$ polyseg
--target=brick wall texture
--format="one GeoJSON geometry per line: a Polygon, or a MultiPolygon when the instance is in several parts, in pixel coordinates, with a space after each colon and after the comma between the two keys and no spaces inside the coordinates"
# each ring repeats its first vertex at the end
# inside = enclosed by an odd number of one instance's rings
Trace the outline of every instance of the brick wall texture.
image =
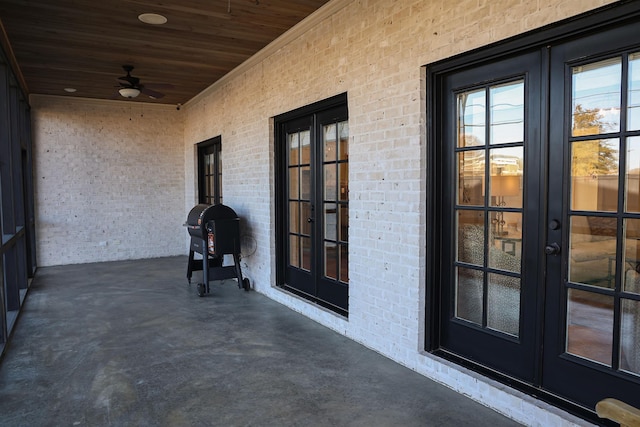
{"type": "Polygon", "coordinates": [[[249,68],[208,89],[184,107],[184,120],[175,118],[175,111],[145,109],[144,118],[132,117],[123,104],[87,106],[69,101],[48,101],[34,106],[35,126],[39,253],[40,265],[186,253],[186,235],[180,225],[196,201],[195,144],[221,134],[224,199],[242,218],[244,250],[243,268],[256,290],[428,377],[433,378],[524,423],[535,425],[573,425],[576,420],[531,398],[423,353],[425,310],[425,242],[429,232],[425,225],[426,150],[424,65],[606,5],[612,0],[340,0],[344,7],[249,68]],[[274,216],[275,212],[273,117],[343,92],[348,94],[350,141],[349,145],[350,237],[350,311],[348,321],[275,288],[274,216]],[[137,229],[138,234],[132,243],[130,232],[137,229]]]}
{"type": "Polygon", "coordinates": [[[58,97],[32,97],[34,148],[34,173],[36,208],[37,259],[40,266],[142,258],[183,254],[184,248],[184,171],[182,115],[172,107],[120,102],[100,102],[58,97]]]}

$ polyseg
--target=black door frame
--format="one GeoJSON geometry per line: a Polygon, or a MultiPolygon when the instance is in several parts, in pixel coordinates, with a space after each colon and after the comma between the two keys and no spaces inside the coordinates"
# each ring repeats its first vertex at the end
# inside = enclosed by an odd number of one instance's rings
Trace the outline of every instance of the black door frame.
{"type": "MultiPolygon", "coordinates": [[[[638,23],[640,19],[640,9],[635,2],[621,1],[537,30],[429,65],[426,70],[426,86],[427,134],[428,140],[434,142],[427,145],[427,203],[426,222],[428,233],[426,252],[425,345],[426,350],[490,377],[560,407],[579,416],[601,423],[593,411],[540,388],[538,382],[527,383],[474,362],[466,358],[454,355],[442,350],[440,346],[440,331],[442,326],[440,321],[441,279],[441,260],[440,253],[443,243],[443,234],[439,227],[442,222],[442,214],[439,203],[443,198],[443,191],[440,178],[443,172],[443,167],[439,162],[443,155],[442,148],[436,141],[441,141],[443,136],[439,124],[443,122],[445,112],[440,107],[448,94],[444,91],[443,79],[450,73],[491,62],[526,51],[537,49],[544,49],[551,44],[558,44],[573,38],[580,38],[632,22],[638,23]]],[[[546,241],[546,227],[541,227],[538,239],[546,241]]],[[[541,123],[541,133],[548,136],[548,123],[541,123]]],[[[540,304],[543,304],[544,290],[542,285],[539,290],[540,304]]],[[[542,113],[543,117],[548,117],[549,113],[543,103],[542,113]]],[[[547,176],[546,165],[542,164],[540,170],[547,176]]],[[[548,68],[550,63],[546,59],[541,66],[548,68]]],[[[540,200],[541,206],[546,205],[546,200],[540,200]]],[[[543,93],[548,93],[550,88],[546,87],[543,93]]],[[[540,373],[542,360],[538,366],[540,373]]],[[[545,151],[543,158],[549,156],[545,151]]],[[[542,222],[546,224],[547,217],[542,222]]]]}
{"type": "Polygon", "coordinates": [[[197,151],[198,197],[199,203],[214,204],[222,203],[222,189],[220,163],[221,161],[221,136],[217,136],[197,144],[197,151]],[[204,163],[205,155],[214,154],[214,170],[213,174],[214,178],[213,186],[212,190],[214,194],[207,194],[206,190],[206,181],[207,176],[204,163]]]}
{"type": "MultiPolygon", "coordinates": [[[[347,317],[348,315],[348,291],[347,287],[325,294],[317,291],[315,282],[309,284],[303,289],[297,289],[287,284],[287,264],[288,256],[287,249],[288,245],[285,241],[288,235],[288,194],[280,190],[287,185],[287,145],[282,142],[286,140],[287,125],[305,126],[310,117],[317,117],[332,109],[342,109],[347,110],[347,94],[343,93],[274,117],[275,141],[275,177],[276,223],[275,232],[276,254],[276,285],[347,317]]],[[[314,249],[322,243],[319,232],[321,224],[316,221],[311,224],[315,230],[314,249]]],[[[310,122],[312,137],[319,141],[320,136],[315,129],[319,123],[310,122]]],[[[317,193],[321,184],[313,176],[311,185],[317,193]]],[[[312,268],[317,272],[319,267],[319,259],[314,259],[312,268]]],[[[349,117],[345,116],[344,121],[349,117]]]]}

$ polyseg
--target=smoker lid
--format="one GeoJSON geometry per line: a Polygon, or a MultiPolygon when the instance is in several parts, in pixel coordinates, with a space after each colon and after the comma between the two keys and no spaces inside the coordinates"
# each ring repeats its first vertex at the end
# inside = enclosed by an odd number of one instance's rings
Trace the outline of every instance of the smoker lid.
{"type": "Polygon", "coordinates": [[[187,219],[187,226],[197,226],[201,225],[202,221],[201,219],[201,215],[207,208],[212,206],[207,204],[198,204],[190,210],[187,219]]]}
{"type": "Polygon", "coordinates": [[[234,210],[226,205],[220,204],[215,204],[217,205],[212,205],[203,212],[201,216],[203,223],[206,221],[221,219],[234,219],[238,217],[234,210]]]}
{"type": "Polygon", "coordinates": [[[209,220],[224,219],[234,219],[238,217],[234,210],[226,205],[220,204],[213,205],[203,204],[198,204],[189,212],[187,220],[187,226],[204,226],[209,220]]]}

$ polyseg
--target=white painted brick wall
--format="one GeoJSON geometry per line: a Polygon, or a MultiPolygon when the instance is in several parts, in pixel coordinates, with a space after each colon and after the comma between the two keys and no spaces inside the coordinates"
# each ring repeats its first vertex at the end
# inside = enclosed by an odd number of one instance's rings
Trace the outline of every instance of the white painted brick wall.
{"type": "Polygon", "coordinates": [[[184,254],[184,183],[183,115],[171,107],[129,102],[101,102],[61,97],[32,96],[31,100],[33,124],[37,252],[39,266],[154,257],[184,254]]]}
{"type": "MultiPolygon", "coordinates": [[[[578,420],[463,369],[423,354],[424,286],[425,202],[425,129],[423,65],[524,32],[605,4],[611,0],[462,0],[355,0],[263,61],[188,104],[185,131],[186,152],[192,153],[194,143],[222,134],[225,203],[235,208],[243,218],[244,232],[257,242],[257,251],[245,260],[245,269],[257,290],[425,375],[435,379],[522,422],[534,425],[571,425],[578,420]],[[345,91],[348,95],[350,131],[350,313],[348,321],[274,288],[274,211],[273,132],[268,118],[345,91]]],[[[187,188],[195,187],[193,162],[186,164],[187,188]]]]}

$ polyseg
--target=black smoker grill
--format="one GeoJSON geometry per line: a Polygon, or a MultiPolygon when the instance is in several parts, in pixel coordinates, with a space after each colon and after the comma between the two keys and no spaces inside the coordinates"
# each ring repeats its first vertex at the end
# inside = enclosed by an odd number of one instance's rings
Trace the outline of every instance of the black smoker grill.
{"type": "Polygon", "coordinates": [[[190,284],[193,271],[203,270],[203,283],[197,283],[197,292],[201,297],[210,292],[209,281],[236,278],[238,282],[238,287],[243,288],[247,291],[251,288],[248,278],[243,279],[240,264],[240,245],[239,218],[233,209],[221,204],[214,205],[198,204],[189,212],[186,225],[190,237],[190,248],[187,273],[187,279],[190,284]],[[226,254],[233,254],[234,266],[223,266],[223,259],[226,254]],[[197,252],[202,255],[202,260],[195,260],[193,255],[197,252]]]}

